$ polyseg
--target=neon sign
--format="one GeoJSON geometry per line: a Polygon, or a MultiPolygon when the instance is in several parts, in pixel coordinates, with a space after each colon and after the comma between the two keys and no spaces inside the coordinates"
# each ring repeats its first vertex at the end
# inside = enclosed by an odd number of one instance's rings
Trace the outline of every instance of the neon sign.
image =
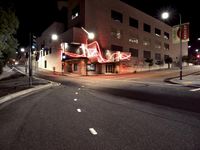
{"type": "Polygon", "coordinates": [[[75,58],[88,58],[90,60],[95,60],[99,62],[99,63],[116,62],[124,60],[130,60],[131,56],[131,54],[127,52],[115,51],[117,52],[112,53],[112,52],[108,50],[108,53],[106,55],[106,59],[102,54],[102,50],[101,50],[99,45],[97,41],[95,41],[91,43],[86,46],[82,45],[83,46],[80,46],[81,51],[82,49],[82,54],[73,53],[68,51],[64,51],[66,52],[64,53],[70,57],[75,58]]]}

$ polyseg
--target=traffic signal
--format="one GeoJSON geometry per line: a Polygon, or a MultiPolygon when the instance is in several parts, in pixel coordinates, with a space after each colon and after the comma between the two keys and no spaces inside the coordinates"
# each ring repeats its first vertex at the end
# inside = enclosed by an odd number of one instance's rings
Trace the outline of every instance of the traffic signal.
{"type": "Polygon", "coordinates": [[[62,53],[62,61],[66,60],[67,57],[65,53],[62,53]]]}
{"type": "Polygon", "coordinates": [[[37,45],[36,36],[34,35],[32,35],[32,42],[31,40],[32,44],[31,42],[32,49],[36,49],[37,45]]]}

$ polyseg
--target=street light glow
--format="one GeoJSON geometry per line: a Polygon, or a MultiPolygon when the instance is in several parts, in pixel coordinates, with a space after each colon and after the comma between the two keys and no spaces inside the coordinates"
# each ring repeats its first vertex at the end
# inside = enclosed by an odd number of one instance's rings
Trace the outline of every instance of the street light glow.
{"type": "Polygon", "coordinates": [[[197,49],[194,51],[198,52],[200,50],[197,49]]]}
{"type": "Polygon", "coordinates": [[[25,49],[23,48],[20,49],[21,52],[25,52],[25,49]]]}
{"type": "Polygon", "coordinates": [[[168,19],[169,17],[169,12],[163,12],[161,15],[162,19],[168,19]]]}
{"type": "Polygon", "coordinates": [[[57,40],[58,39],[58,35],[56,34],[52,34],[51,39],[53,40],[57,40]]]}
{"type": "Polygon", "coordinates": [[[88,32],[88,38],[92,40],[92,38],[93,40],[95,36],[94,33],[90,32],[89,34],[88,32]]]}

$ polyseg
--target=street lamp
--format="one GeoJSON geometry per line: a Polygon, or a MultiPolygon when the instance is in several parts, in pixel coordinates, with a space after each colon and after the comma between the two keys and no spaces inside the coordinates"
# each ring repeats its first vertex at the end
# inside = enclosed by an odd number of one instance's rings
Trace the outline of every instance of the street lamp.
{"type": "Polygon", "coordinates": [[[25,52],[25,48],[21,48],[20,50],[22,53],[25,52]]]}
{"type": "Polygon", "coordinates": [[[56,34],[52,34],[51,37],[52,40],[54,41],[58,40],[58,35],[56,34]]]}
{"type": "MultiPolygon", "coordinates": [[[[59,43],[61,47],[63,50],[61,54],[61,64],[62,76],[64,73],[64,64],[66,64],[62,61],[66,59],[66,56],[64,55],[63,54],[68,46],[68,44],[64,42],[64,45],[62,42],[62,38],[60,38],[57,34],[53,34],[52,33],[51,38],[53,41],[58,41],[56,40],[60,39],[59,42],[61,43],[59,43]]],[[[55,67],[53,67],[53,71],[55,74],[55,67]]]]}
{"type": "Polygon", "coordinates": [[[88,39],[93,40],[95,36],[93,32],[88,32],[85,28],[81,27],[82,30],[87,34],[86,45],[87,47],[88,45],[88,39]]]}
{"type": "MultiPolygon", "coordinates": [[[[180,64],[180,80],[182,80],[182,26],[181,28],[182,24],[182,20],[180,12],[179,15],[179,31],[180,45],[180,60],[179,58],[180,64]]],[[[162,19],[166,20],[167,19],[168,19],[170,15],[169,12],[163,12],[161,15],[162,19]]]]}
{"type": "MultiPolygon", "coordinates": [[[[86,57],[88,54],[88,39],[91,40],[93,40],[95,38],[95,34],[92,32],[88,32],[85,28],[81,27],[82,30],[87,34],[86,41],[86,48],[87,52],[86,53],[86,57]]],[[[87,69],[87,67],[88,63],[86,59],[86,76],[88,74],[87,69]]]]}

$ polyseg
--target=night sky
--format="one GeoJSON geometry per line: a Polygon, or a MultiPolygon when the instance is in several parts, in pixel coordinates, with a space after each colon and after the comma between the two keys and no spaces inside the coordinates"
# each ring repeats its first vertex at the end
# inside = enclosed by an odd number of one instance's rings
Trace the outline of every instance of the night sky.
{"type": "MultiPolygon", "coordinates": [[[[16,9],[16,13],[18,17],[20,22],[20,26],[18,32],[17,37],[19,41],[20,45],[27,45],[29,40],[28,38],[28,34],[30,31],[36,34],[36,35],[40,35],[42,31],[50,25],[56,18],[58,16],[56,0],[29,0],[25,1],[19,0],[1,0],[0,4],[9,3],[13,3],[12,6],[16,9]]],[[[179,24],[179,18],[178,14],[180,13],[182,16],[182,22],[190,22],[190,43],[194,43],[196,39],[200,36],[200,26],[199,15],[198,10],[199,12],[197,1],[191,0],[187,2],[178,0],[122,0],[132,5],[136,8],[143,11],[148,14],[156,18],[160,19],[160,15],[163,10],[168,10],[172,13],[172,17],[166,23],[173,26],[179,24]]]]}

